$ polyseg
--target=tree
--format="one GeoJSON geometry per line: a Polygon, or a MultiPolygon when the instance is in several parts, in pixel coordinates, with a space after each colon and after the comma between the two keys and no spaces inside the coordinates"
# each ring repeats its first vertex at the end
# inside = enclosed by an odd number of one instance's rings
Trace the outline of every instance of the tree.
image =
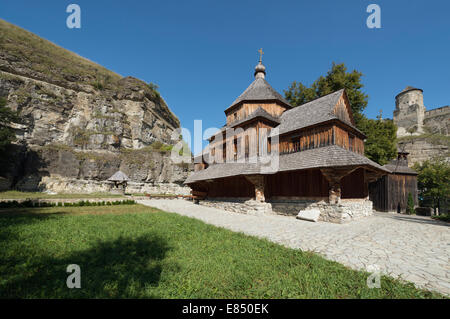
{"type": "Polygon", "coordinates": [[[327,72],[326,76],[321,76],[309,87],[294,81],[288,89],[284,91],[286,99],[294,106],[300,105],[322,96],[332,93],[341,89],[345,89],[349,99],[356,127],[366,134],[367,138],[365,149],[366,156],[382,165],[386,164],[389,160],[395,157],[396,153],[396,126],[392,121],[367,119],[363,112],[368,103],[368,95],[362,92],[363,85],[361,82],[362,73],[355,70],[348,72],[345,64],[337,64],[333,62],[331,69],[327,72]]]}
{"type": "Polygon", "coordinates": [[[0,151],[4,151],[7,146],[13,141],[15,140],[14,130],[10,127],[10,123],[14,122],[18,122],[19,119],[16,112],[11,111],[10,109],[6,107],[7,101],[4,97],[0,97],[0,151]]]}
{"type": "Polygon", "coordinates": [[[450,163],[441,158],[436,158],[424,161],[422,164],[416,163],[413,168],[418,172],[418,181],[419,199],[421,200],[421,204],[431,204],[433,208],[439,208],[440,213],[442,213],[441,207],[446,205],[450,199],[450,163]]]}
{"type": "Polygon", "coordinates": [[[373,119],[369,119],[364,116],[362,116],[359,123],[359,128],[367,137],[365,144],[365,155],[372,160],[382,165],[387,163],[397,155],[396,136],[397,127],[392,120],[373,119]]]}
{"type": "Polygon", "coordinates": [[[355,70],[348,72],[345,64],[337,64],[333,62],[331,70],[328,71],[326,76],[321,76],[309,87],[308,87],[301,83],[293,82],[289,88],[290,89],[284,91],[286,99],[294,106],[297,106],[308,102],[319,97],[326,95],[345,88],[350,102],[354,118],[357,126],[363,111],[366,107],[368,103],[368,95],[362,92],[363,85],[361,82],[361,78],[363,74],[355,70]]]}

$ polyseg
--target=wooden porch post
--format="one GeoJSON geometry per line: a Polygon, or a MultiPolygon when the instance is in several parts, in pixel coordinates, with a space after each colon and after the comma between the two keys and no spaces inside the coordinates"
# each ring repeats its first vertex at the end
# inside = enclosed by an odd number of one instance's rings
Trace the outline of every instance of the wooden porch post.
{"type": "Polygon", "coordinates": [[[329,188],[329,202],[333,204],[337,204],[340,202],[341,196],[341,191],[340,180],[341,179],[329,182],[330,187],[329,188]]]}
{"type": "Polygon", "coordinates": [[[327,168],[321,169],[322,173],[327,180],[329,184],[329,204],[338,204],[341,199],[341,187],[340,182],[343,177],[355,171],[359,167],[351,167],[349,168],[327,168]]]}
{"type": "Polygon", "coordinates": [[[256,201],[263,202],[265,202],[265,198],[264,194],[265,188],[265,180],[263,175],[248,175],[250,176],[245,176],[245,177],[248,181],[254,185],[255,191],[255,197],[256,201]]]}

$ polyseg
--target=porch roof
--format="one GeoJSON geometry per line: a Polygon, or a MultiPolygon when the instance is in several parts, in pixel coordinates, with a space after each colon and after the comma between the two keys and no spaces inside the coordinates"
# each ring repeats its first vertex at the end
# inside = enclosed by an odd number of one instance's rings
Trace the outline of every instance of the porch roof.
{"type": "Polygon", "coordinates": [[[394,174],[413,175],[418,175],[418,173],[414,170],[410,168],[406,165],[402,165],[402,163],[397,164],[395,161],[392,161],[392,162],[385,165],[382,167],[390,171],[394,174]]]}
{"type": "Polygon", "coordinates": [[[185,184],[195,183],[194,182],[241,175],[270,174],[286,171],[302,170],[316,168],[323,168],[361,166],[369,167],[375,170],[385,173],[390,173],[390,171],[362,155],[350,151],[336,145],[329,146],[278,156],[279,161],[277,165],[272,166],[276,169],[271,169],[266,165],[259,163],[232,163],[212,164],[206,169],[195,172],[186,179],[185,184]]]}

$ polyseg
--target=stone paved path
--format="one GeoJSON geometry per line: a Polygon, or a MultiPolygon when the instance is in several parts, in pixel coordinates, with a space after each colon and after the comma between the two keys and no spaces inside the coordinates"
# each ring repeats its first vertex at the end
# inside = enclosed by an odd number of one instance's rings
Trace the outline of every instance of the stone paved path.
{"type": "Polygon", "coordinates": [[[370,265],[377,265],[382,273],[412,282],[418,287],[439,292],[450,295],[450,227],[446,223],[434,221],[426,217],[401,215],[382,213],[346,224],[336,224],[321,222],[315,223],[298,220],[293,217],[276,215],[254,216],[229,212],[213,208],[198,205],[182,200],[144,200],[139,203],[201,220],[206,223],[254,236],[264,238],[291,248],[297,248],[316,252],[328,259],[333,260],[355,269],[366,269],[370,265]]]}

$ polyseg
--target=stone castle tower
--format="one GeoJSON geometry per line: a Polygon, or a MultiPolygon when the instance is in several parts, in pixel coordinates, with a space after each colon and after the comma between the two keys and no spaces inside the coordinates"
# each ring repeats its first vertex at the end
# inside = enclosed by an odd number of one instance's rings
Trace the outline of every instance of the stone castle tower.
{"type": "Polygon", "coordinates": [[[426,109],[424,105],[423,96],[423,90],[408,86],[400,93],[395,97],[396,103],[396,108],[393,115],[393,119],[398,128],[397,135],[399,137],[407,135],[419,135],[424,133],[423,124],[426,109]]]}
{"type": "Polygon", "coordinates": [[[424,90],[408,86],[396,96],[396,107],[393,115],[393,119],[398,128],[397,133],[398,138],[409,136],[415,136],[414,138],[402,139],[399,140],[399,148],[409,153],[409,166],[437,156],[444,156],[450,163],[450,147],[447,137],[450,131],[450,106],[444,106],[427,111],[424,104],[423,91],[424,90]]]}
{"type": "Polygon", "coordinates": [[[435,133],[448,136],[450,131],[450,106],[445,106],[427,111],[424,104],[423,91],[424,90],[408,86],[395,97],[396,103],[396,107],[393,114],[393,119],[398,128],[397,133],[397,137],[416,135],[420,135],[424,133],[435,133]]]}

